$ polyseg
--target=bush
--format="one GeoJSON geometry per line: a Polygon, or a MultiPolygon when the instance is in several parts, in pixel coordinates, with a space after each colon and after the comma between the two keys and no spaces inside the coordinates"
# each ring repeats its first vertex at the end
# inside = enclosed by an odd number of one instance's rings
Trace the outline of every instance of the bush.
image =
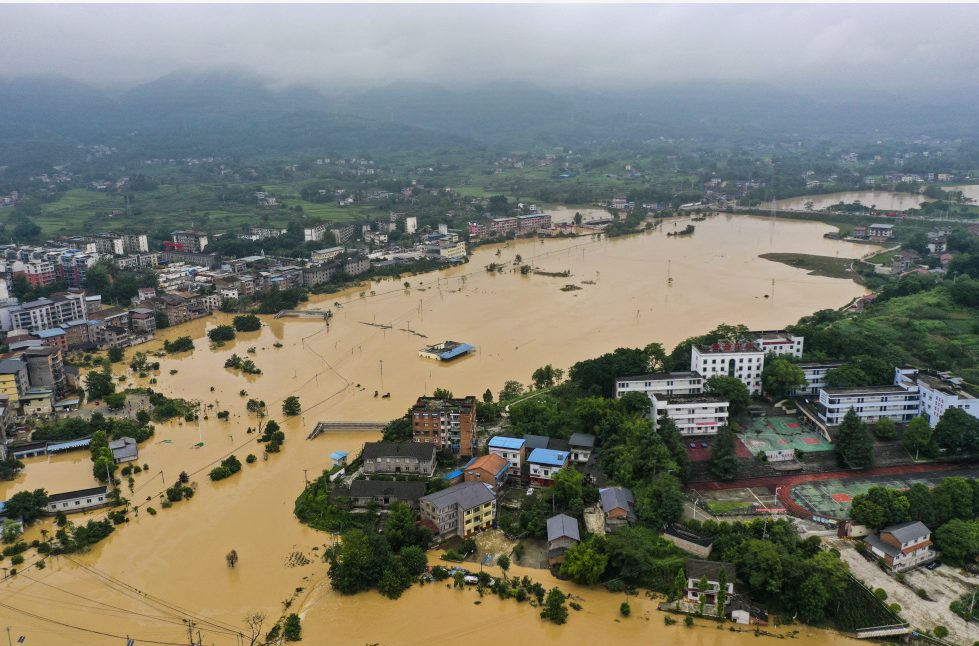
{"type": "Polygon", "coordinates": [[[885,601],[888,597],[887,592],[882,588],[878,588],[873,591],[875,596],[882,601],[885,601]]]}
{"type": "Polygon", "coordinates": [[[620,604],[620,614],[624,617],[630,616],[631,612],[631,607],[627,601],[620,604]]]}
{"type": "Polygon", "coordinates": [[[190,351],[194,349],[193,339],[189,336],[184,336],[176,338],[172,341],[168,340],[164,341],[164,351],[169,354],[190,351]]]}
{"type": "Polygon", "coordinates": [[[684,622],[685,626],[690,627],[694,626],[694,621],[692,617],[688,615],[684,618],[684,622]]]}
{"type": "Polygon", "coordinates": [[[288,641],[300,641],[302,638],[302,631],[300,618],[297,614],[292,613],[286,618],[282,632],[287,642],[288,641]]]}
{"type": "Polygon", "coordinates": [[[948,629],[945,627],[940,625],[935,627],[934,632],[933,630],[935,636],[940,639],[943,639],[947,637],[949,633],[948,629]]]}
{"type": "Polygon", "coordinates": [[[208,336],[211,341],[217,343],[234,340],[236,335],[235,328],[227,325],[220,325],[208,331],[208,336]]]}
{"type": "Polygon", "coordinates": [[[246,458],[246,463],[250,464],[255,463],[257,459],[255,455],[253,454],[249,454],[246,458]]]}
{"type": "Polygon", "coordinates": [[[234,329],[239,332],[258,331],[261,327],[261,321],[257,316],[250,314],[235,316],[233,321],[234,329]]]}
{"type": "Polygon", "coordinates": [[[221,462],[220,466],[216,467],[210,471],[209,476],[212,481],[217,481],[227,478],[241,470],[241,463],[233,454],[221,462]]]}

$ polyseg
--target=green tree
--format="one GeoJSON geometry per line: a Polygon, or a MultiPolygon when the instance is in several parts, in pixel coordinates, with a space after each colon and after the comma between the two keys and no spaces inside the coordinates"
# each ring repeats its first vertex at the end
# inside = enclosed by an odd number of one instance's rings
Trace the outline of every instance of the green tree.
{"type": "Polygon", "coordinates": [[[934,438],[938,446],[949,453],[956,454],[967,452],[975,452],[979,447],[979,421],[960,408],[948,408],[942,415],[934,430],[934,438]]]}
{"type": "Polygon", "coordinates": [[[20,518],[27,526],[37,520],[48,505],[48,497],[47,492],[43,489],[36,489],[32,491],[22,491],[14,494],[5,504],[5,510],[8,517],[13,518],[20,518]]]}
{"type": "Polygon", "coordinates": [[[864,371],[858,367],[853,365],[848,364],[827,371],[826,378],[826,382],[830,387],[839,388],[856,387],[873,385],[872,381],[864,371]]]}
{"type": "Polygon", "coordinates": [[[936,548],[941,551],[943,558],[954,563],[970,563],[979,552],[979,522],[956,519],[952,519],[938,528],[934,534],[936,548]]]}
{"type": "Polygon", "coordinates": [[[727,600],[727,587],[728,583],[726,569],[721,567],[718,577],[718,591],[715,599],[716,615],[723,619],[725,616],[727,600]]]}
{"type": "Polygon", "coordinates": [[[105,397],[106,406],[113,410],[118,410],[124,408],[127,397],[125,391],[120,393],[113,393],[105,397]]]}
{"type": "Polygon", "coordinates": [[[697,584],[698,592],[699,592],[698,597],[699,602],[698,611],[700,615],[704,614],[707,596],[707,592],[709,589],[709,584],[706,576],[702,576],[697,584]]]}
{"type": "Polygon", "coordinates": [[[502,572],[505,580],[507,578],[507,574],[511,565],[511,561],[509,557],[505,553],[497,558],[497,564],[500,568],[502,572]]]}
{"type": "Polygon", "coordinates": [[[874,424],[873,431],[874,436],[883,440],[891,440],[897,438],[897,428],[895,423],[889,418],[881,418],[874,424]]]}
{"type": "Polygon", "coordinates": [[[739,462],[736,452],[736,439],[732,430],[728,425],[721,427],[710,449],[710,471],[718,480],[729,481],[737,478],[739,467],[739,462]]]}
{"type": "Polygon", "coordinates": [[[576,501],[583,501],[584,495],[584,478],[583,474],[575,469],[567,468],[561,470],[554,476],[551,492],[562,509],[566,509],[571,506],[576,501]]]}
{"type": "Polygon", "coordinates": [[[723,398],[729,401],[729,412],[731,417],[738,417],[746,413],[750,404],[750,394],[747,387],[739,378],[723,375],[715,375],[705,380],[703,392],[723,398]]]}
{"type": "Polygon", "coordinates": [[[239,315],[234,317],[233,322],[234,329],[239,332],[258,331],[261,327],[261,320],[256,316],[252,314],[246,314],[244,315],[239,315]]]}
{"type": "Polygon", "coordinates": [[[668,473],[661,473],[649,482],[644,482],[634,486],[635,509],[638,520],[645,525],[656,530],[661,530],[666,524],[678,521],[682,517],[684,497],[679,480],[674,476],[668,473]]]}
{"type": "Polygon", "coordinates": [[[915,456],[915,459],[922,455],[929,457],[933,454],[933,432],[926,417],[918,416],[911,420],[907,425],[902,436],[902,444],[909,453],[915,456]]]}
{"type": "Polygon", "coordinates": [[[524,389],[522,385],[517,381],[513,380],[509,380],[505,382],[503,389],[500,392],[497,399],[502,403],[517,398],[523,393],[524,389]]]}
{"type": "Polygon", "coordinates": [[[532,382],[535,388],[538,389],[553,387],[560,378],[557,374],[561,372],[558,368],[557,371],[550,363],[535,370],[532,376],[532,382]]]}
{"type": "Polygon", "coordinates": [[[402,550],[399,556],[401,563],[410,576],[418,576],[425,572],[427,568],[427,557],[423,548],[417,545],[409,545],[402,550]]]}
{"type": "Polygon", "coordinates": [[[673,580],[670,590],[669,598],[674,601],[685,597],[687,590],[687,577],[683,568],[679,568],[673,580]]]}
{"type": "Polygon", "coordinates": [[[852,407],[846,414],[837,431],[836,444],[836,451],[841,465],[851,468],[863,468],[872,466],[874,461],[873,442],[872,436],[863,421],[859,419],[852,407]]]}
{"type": "Polygon", "coordinates": [[[453,398],[453,394],[450,390],[443,388],[436,388],[433,393],[432,397],[436,399],[445,400],[453,398]]]}
{"type": "Polygon", "coordinates": [[[283,625],[282,633],[286,641],[300,641],[302,638],[301,618],[295,613],[290,613],[287,617],[283,625]]]}
{"type": "Polygon", "coordinates": [[[426,549],[431,538],[430,531],[417,525],[417,513],[409,506],[399,501],[390,506],[384,527],[383,534],[392,550],[398,552],[409,546],[415,545],[426,549]]]}
{"type": "Polygon", "coordinates": [[[565,605],[566,597],[556,586],[547,593],[541,613],[541,617],[556,624],[562,624],[566,623],[568,615],[568,611],[565,605]]]}
{"type": "Polygon", "coordinates": [[[301,404],[298,396],[287,396],[282,404],[282,411],[285,416],[298,416],[301,412],[301,404]]]}
{"type": "Polygon", "coordinates": [[[493,401],[493,396],[492,391],[488,388],[487,388],[482,397],[484,403],[492,403],[493,401]]]}
{"type": "Polygon", "coordinates": [[[219,343],[234,340],[236,336],[235,328],[228,325],[219,325],[208,331],[207,335],[212,342],[219,343]]]}
{"type": "Polygon", "coordinates": [[[107,355],[108,358],[111,363],[117,363],[122,361],[124,357],[124,352],[122,348],[116,346],[109,348],[107,355]]]}
{"type": "Polygon", "coordinates": [[[788,396],[793,390],[808,385],[803,370],[785,357],[778,357],[767,361],[762,373],[762,381],[764,392],[769,396],[777,400],[788,396]]]}
{"type": "Polygon", "coordinates": [[[115,392],[115,385],[112,379],[111,369],[108,363],[105,363],[100,370],[94,370],[88,373],[86,377],[86,388],[89,400],[100,400],[115,392]]]}
{"type": "Polygon", "coordinates": [[[574,545],[565,553],[565,557],[560,569],[561,575],[572,579],[575,583],[592,586],[600,580],[606,569],[608,561],[608,555],[604,553],[604,538],[594,535],[587,540],[574,545]]]}
{"type": "Polygon", "coordinates": [[[876,530],[886,526],[901,523],[909,520],[910,502],[903,492],[885,487],[871,487],[866,494],[859,494],[854,496],[851,506],[851,518],[857,523],[866,525],[876,530]]]}
{"type": "Polygon", "coordinates": [[[390,566],[393,558],[387,540],[379,534],[368,534],[358,528],[343,533],[341,542],[327,551],[327,558],[329,562],[328,576],[332,587],[342,594],[352,594],[375,587],[381,579],[382,575],[390,566]]]}

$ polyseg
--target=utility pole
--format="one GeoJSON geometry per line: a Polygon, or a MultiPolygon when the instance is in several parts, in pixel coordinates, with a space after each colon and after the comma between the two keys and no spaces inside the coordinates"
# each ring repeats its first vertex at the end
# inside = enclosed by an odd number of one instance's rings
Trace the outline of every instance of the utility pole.
{"type": "Polygon", "coordinates": [[[307,472],[308,474],[308,469],[303,469],[304,473],[304,475],[305,487],[308,488],[309,484],[308,477],[307,472]]]}
{"type": "Polygon", "coordinates": [[[8,646],[12,646],[11,633],[11,627],[7,625],[6,629],[8,638],[8,646]]]}

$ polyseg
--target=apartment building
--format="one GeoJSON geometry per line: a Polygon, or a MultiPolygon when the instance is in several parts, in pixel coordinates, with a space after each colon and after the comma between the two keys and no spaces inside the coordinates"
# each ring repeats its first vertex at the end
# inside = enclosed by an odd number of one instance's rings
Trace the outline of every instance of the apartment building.
{"type": "Polygon", "coordinates": [[[791,334],[784,330],[772,330],[770,331],[753,331],[749,332],[749,336],[755,340],[765,354],[786,355],[801,358],[803,353],[804,337],[796,336],[791,334]]]}
{"type": "Polygon", "coordinates": [[[628,392],[642,392],[651,398],[656,394],[665,396],[699,394],[703,392],[704,377],[697,371],[686,371],[684,372],[668,372],[622,377],[616,379],[616,398],[620,398],[628,392]]]}
{"type": "Polygon", "coordinates": [[[171,233],[173,250],[180,252],[185,252],[195,254],[202,254],[208,243],[208,237],[205,232],[193,230],[178,230],[171,233]]]}
{"type": "Polygon", "coordinates": [[[480,530],[492,527],[496,514],[496,497],[490,486],[484,483],[471,481],[457,484],[441,491],[426,495],[419,500],[422,523],[433,529],[435,540],[442,540],[455,536],[465,538],[480,530]]]}
{"type": "Polygon", "coordinates": [[[435,447],[430,444],[423,444],[412,442],[369,442],[364,444],[362,453],[364,474],[371,475],[376,473],[383,474],[416,474],[431,477],[437,464],[435,447]]]}
{"type": "Polygon", "coordinates": [[[721,397],[699,394],[692,395],[675,395],[671,396],[657,395],[651,398],[653,418],[659,421],[669,418],[674,422],[681,435],[688,436],[716,435],[720,428],[728,423],[729,411],[729,401],[721,397]]]}
{"type": "Polygon", "coordinates": [[[886,418],[898,423],[908,422],[919,414],[920,406],[920,394],[916,385],[891,385],[882,386],[843,388],[825,388],[820,390],[816,414],[821,422],[829,426],[839,425],[848,411],[852,408],[860,419],[866,423],[873,423],[881,419],[886,418]]]}
{"type": "Polygon", "coordinates": [[[419,397],[411,412],[413,441],[433,445],[439,450],[448,450],[461,457],[473,457],[476,446],[476,400],[474,396],[468,396],[464,398],[438,399],[431,397],[419,397]]]}
{"type": "Polygon", "coordinates": [[[920,414],[927,418],[931,427],[934,428],[946,410],[953,408],[958,408],[979,419],[979,398],[962,387],[963,380],[950,373],[910,368],[898,368],[895,372],[895,384],[905,387],[917,387],[920,397],[920,414]]]}
{"type": "Polygon", "coordinates": [[[807,384],[792,391],[792,395],[804,397],[811,397],[818,396],[819,391],[829,385],[826,381],[826,376],[829,371],[841,367],[845,363],[841,361],[823,361],[819,362],[797,362],[795,365],[803,371],[807,384]]]}
{"type": "Polygon", "coordinates": [[[760,344],[752,341],[723,340],[709,345],[696,345],[692,346],[690,369],[702,375],[705,380],[716,375],[736,377],[745,384],[751,394],[761,394],[761,376],[764,365],[765,353],[760,344]]]}
{"type": "Polygon", "coordinates": [[[32,333],[47,329],[51,329],[69,321],[87,318],[87,306],[84,292],[63,292],[22,304],[5,308],[0,313],[0,323],[5,331],[13,329],[24,329],[32,333]]]}

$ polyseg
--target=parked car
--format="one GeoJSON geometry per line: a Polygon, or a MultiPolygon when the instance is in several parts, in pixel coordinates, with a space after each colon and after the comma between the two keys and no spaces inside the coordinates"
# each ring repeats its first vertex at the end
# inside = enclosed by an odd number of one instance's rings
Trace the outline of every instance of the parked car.
{"type": "Polygon", "coordinates": [[[691,441],[690,444],[690,448],[697,448],[697,444],[696,441],[691,441]]]}
{"type": "Polygon", "coordinates": [[[709,448],[709,444],[706,440],[702,440],[701,443],[701,447],[705,449],[708,448],[709,448]]]}
{"type": "Polygon", "coordinates": [[[934,570],[940,567],[941,566],[941,562],[936,560],[931,562],[926,565],[927,570],[934,570]]]}

